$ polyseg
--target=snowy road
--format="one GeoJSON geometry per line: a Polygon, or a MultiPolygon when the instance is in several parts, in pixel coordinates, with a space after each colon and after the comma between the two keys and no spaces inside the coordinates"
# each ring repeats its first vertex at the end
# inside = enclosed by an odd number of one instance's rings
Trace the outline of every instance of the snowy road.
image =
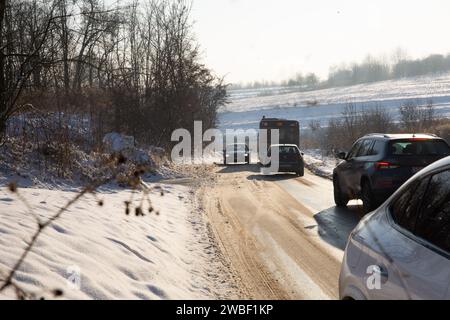
{"type": "MultiPolygon", "coordinates": [[[[338,277],[345,244],[349,234],[361,218],[361,208],[358,202],[351,202],[347,210],[334,207],[332,181],[308,173],[302,178],[285,175],[266,177],[260,175],[258,166],[237,166],[233,167],[217,167],[218,184],[205,190],[204,202],[216,236],[241,279],[241,285],[249,298],[333,299],[338,297],[338,277]]],[[[231,93],[231,103],[219,111],[219,129],[257,129],[262,116],[300,120],[302,134],[306,132],[311,121],[317,121],[326,126],[329,120],[341,118],[348,103],[352,103],[359,109],[376,107],[384,109],[395,120],[399,120],[399,108],[406,103],[425,105],[432,100],[437,118],[450,117],[450,74],[387,81],[306,92],[296,92],[276,94],[275,90],[241,90],[231,93]]],[[[328,176],[335,164],[331,160],[319,164],[328,176]]],[[[304,150],[307,154],[305,159],[310,165],[317,162],[318,157],[304,150]]]]}
{"type": "Polygon", "coordinates": [[[215,234],[235,271],[239,275],[241,288],[248,298],[261,299],[338,299],[338,277],[345,244],[349,234],[361,218],[361,208],[355,201],[346,209],[337,209],[334,205],[332,197],[332,184],[330,180],[318,177],[307,172],[305,177],[300,178],[290,175],[261,176],[257,165],[217,167],[218,180],[215,186],[203,190],[203,200],[215,234]]]}

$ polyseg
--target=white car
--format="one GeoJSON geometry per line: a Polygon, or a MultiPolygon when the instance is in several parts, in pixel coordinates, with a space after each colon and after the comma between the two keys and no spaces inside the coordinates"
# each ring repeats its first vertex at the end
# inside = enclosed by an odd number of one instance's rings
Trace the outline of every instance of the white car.
{"type": "Polygon", "coordinates": [[[248,164],[250,164],[250,151],[248,145],[244,143],[233,143],[235,144],[231,144],[227,145],[223,151],[223,163],[224,165],[231,164],[235,164],[240,162],[244,162],[248,164]]]}
{"type": "Polygon", "coordinates": [[[380,207],[361,221],[351,234],[346,248],[339,281],[339,293],[341,299],[450,299],[450,156],[427,167],[412,177],[380,207]]]}

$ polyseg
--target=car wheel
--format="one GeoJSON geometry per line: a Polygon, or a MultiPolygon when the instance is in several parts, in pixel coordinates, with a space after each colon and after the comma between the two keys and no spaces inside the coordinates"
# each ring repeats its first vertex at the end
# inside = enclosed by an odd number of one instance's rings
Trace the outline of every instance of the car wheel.
{"type": "Polygon", "coordinates": [[[340,185],[339,180],[337,176],[336,175],[333,179],[334,193],[334,200],[337,207],[346,207],[348,203],[349,200],[347,196],[343,195],[340,185]]]}
{"type": "Polygon", "coordinates": [[[369,182],[368,181],[364,181],[362,185],[361,192],[361,199],[363,203],[363,209],[365,213],[368,213],[374,210],[376,207],[372,191],[372,189],[369,182]]]}
{"type": "Polygon", "coordinates": [[[304,168],[303,166],[296,172],[297,176],[302,177],[304,176],[304,168]]]}

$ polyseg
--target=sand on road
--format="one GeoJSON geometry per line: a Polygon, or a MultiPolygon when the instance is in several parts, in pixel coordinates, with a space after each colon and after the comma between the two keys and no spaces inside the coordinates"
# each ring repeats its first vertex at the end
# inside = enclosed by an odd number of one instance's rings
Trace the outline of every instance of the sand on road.
{"type": "Polygon", "coordinates": [[[214,166],[212,174],[216,177],[213,183],[206,184],[198,189],[198,194],[218,244],[236,275],[240,289],[246,299],[338,299],[338,280],[343,253],[348,236],[361,218],[361,206],[356,202],[352,202],[347,209],[337,209],[333,204],[332,182],[307,172],[303,178],[286,174],[265,176],[260,174],[258,165],[236,165],[232,166],[214,166]]]}

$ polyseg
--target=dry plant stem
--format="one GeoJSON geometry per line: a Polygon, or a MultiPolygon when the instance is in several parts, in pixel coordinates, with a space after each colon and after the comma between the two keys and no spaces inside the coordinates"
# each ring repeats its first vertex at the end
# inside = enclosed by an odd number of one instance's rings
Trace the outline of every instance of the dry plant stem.
{"type": "MultiPolygon", "coordinates": [[[[9,287],[13,287],[15,289],[17,297],[24,298],[34,295],[30,295],[18,285],[13,282],[14,277],[26,258],[33,248],[41,234],[43,233],[45,229],[62,216],[67,210],[70,207],[78,201],[85,195],[92,192],[96,198],[95,190],[101,186],[115,179],[118,172],[116,171],[111,178],[101,180],[85,188],[80,192],[55,214],[44,223],[40,222],[39,218],[33,211],[32,207],[22,195],[16,189],[15,191],[19,199],[24,203],[38,223],[38,229],[36,230],[27,246],[14,266],[4,279],[0,279],[3,283],[0,289],[0,293],[9,287]]],[[[141,209],[144,199],[148,201],[150,208],[152,208],[152,206],[149,194],[152,189],[149,185],[142,181],[140,177],[137,185],[140,187],[144,194],[139,207],[141,209]]],[[[130,203],[131,204],[133,197],[132,193],[130,203]]]]}
{"type": "Polygon", "coordinates": [[[56,220],[61,217],[64,212],[70,207],[82,198],[85,194],[92,192],[102,185],[112,180],[114,178],[108,178],[85,188],[72,199],[54,215],[45,222],[38,224],[38,228],[32,237],[30,241],[18,260],[5,279],[3,284],[0,288],[0,292],[4,291],[7,288],[12,285],[17,289],[19,288],[13,284],[12,280],[26,258],[36,243],[38,239],[45,229],[49,226],[56,220]]]}
{"type": "Polygon", "coordinates": [[[32,207],[29,203],[26,198],[22,196],[18,191],[16,194],[16,196],[20,199],[18,200],[22,201],[29,211],[30,215],[31,215],[35,218],[38,225],[41,225],[41,221],[38,215],[37,215],[33,212],[33,208],[32,207]]]}

